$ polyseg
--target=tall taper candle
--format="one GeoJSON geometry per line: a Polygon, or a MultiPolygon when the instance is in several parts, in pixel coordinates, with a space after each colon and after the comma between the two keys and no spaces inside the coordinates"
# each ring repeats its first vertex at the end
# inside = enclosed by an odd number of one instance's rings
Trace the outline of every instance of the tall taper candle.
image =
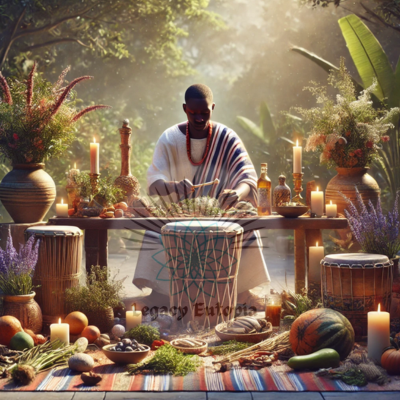
{"type": "Polygon", "coordinates": [[[95,174],[99,174],[99,143],[96,143],[96,141],[94,137],[94,142],[90,144],[90,173],[95,174]]]}
{"type": "Polygon", "coordinates": [[[299,146],[298,143],[298,139],[296,142],[296,146],[293,147],[293,173],[302,173],[302,146],[299,146]]]}
{"type": "Polygon", "coordinates": [[[387,312],[381,312],[379,303],[377,312],[368,312],[368,357],[373,361],[378,364],[380,363],[382,352],[385,348],[390,346],[390,314],[387,312]]]}

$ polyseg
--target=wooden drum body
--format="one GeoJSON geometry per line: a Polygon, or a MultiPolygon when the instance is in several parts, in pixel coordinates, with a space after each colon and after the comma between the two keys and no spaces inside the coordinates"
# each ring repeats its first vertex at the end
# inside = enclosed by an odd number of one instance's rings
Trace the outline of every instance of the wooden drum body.
{"type": "Polygon", "coordinates": [[[36,299],[42,310],[44,324],[49,324],[55,322],[64,317],[66,313],[65,300],[65,290],[72,287],[78,286],[81,273],[82,249],[83,235],[79,228],[71,226],[39,226],[29,228],[25,231],[27,236],[33,235],[40,240],[38,261],[35,270],[33,281],[33,285],[40,285],[40,287],[35,289],[36,293],[36,299]]]}
{"type": "Polygon", "coordinates": [[[386,256],[373,254],[354,253],[350,254],[339,254],[326,256],[321,262],[322,298],[324,307],[331,308],[345,315],[350,321],[354,329],[356,337],[367,336],[367,313],[370,311],[376,311],[380,303],[382,310],[389,311],[391,303],[391,294],[393,279],[393,274],[392,263],[386,256]]]}
{"type": "Polygon", "coordinates": [[[162,240],[166,257],[166,265],[169,271],[170,283],[170,303],[171,309],[177,320],[183,323],[191,322],[197,322],[200,328],[210,328],[222,322],[230,320],[235,316],[237,296],[237,277],[241,255],[243,236],[243,228],[238,224],[226,222],[193,220],[193,221],[169,223],[162,228],[162,240]]]}

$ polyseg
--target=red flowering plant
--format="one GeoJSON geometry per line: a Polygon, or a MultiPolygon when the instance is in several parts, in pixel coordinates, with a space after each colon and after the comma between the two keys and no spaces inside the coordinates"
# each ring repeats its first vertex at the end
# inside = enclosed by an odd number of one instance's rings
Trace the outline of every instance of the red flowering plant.
{"type": "Polygon", "coordinates": [[[385,134],[394,127],[391,121],[399,114],[400,108],[393,108],[389,110],[378,109],[374,108],[371,98],[371,94],[375,89],[375,84],[361,92],[358,98],[353,81],[344,64],[344,59],[341,59],[339,71],[331,71],[327,82],[339,91],[334,102],[327,94],[327,88],[312,82],[313,86],[304,89],[311,92],[320,106],[308,109],[298,107],[294,108],[306,121],[311,123],[312,128],[307,139],[305,151],[317,151],[321,153],[320,157],[321,163],[325,163],[330,167],[342,167],[346,168],[359,167],[368,167],[375,159],[379,158],[379,150],[383,142],[388,142],[389,136],[385,134]]]}
{"type": "Polygon", "coordinates": [[[21,82],[15,79],[9,83],[0,71],[0,157],[3,161],[8,158],[14,164],[40,163],[52,157],[61,155],[73,141],[75,136],[74,124],[84,115],[90,111],[109,107],[102,105],[96,105],[85,108],[78,112],[75,107],[75,96],[73,89],[79,82],[93,78],[87,75],[73,80],[68,85],[64,86],[65,77],[69,70],[69,66],[63,71],[54,85],[49,82],[36,73],[36,65],[35,63],[25,82],[21,82]]]}

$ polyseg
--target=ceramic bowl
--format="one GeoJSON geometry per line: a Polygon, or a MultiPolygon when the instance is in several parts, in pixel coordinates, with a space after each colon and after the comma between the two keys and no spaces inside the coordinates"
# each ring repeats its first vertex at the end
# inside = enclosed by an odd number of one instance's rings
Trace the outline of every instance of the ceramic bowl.
{"type": "Polygon", "coordinates": [[[191,354],[199,354],[204,352],[207,350],[208,344],[204,341],[200,341],[204,344],[202,346],[196,347],[184,347],[174,344],[175,340],[174,340],[170,342],[171,346],[172,346],[178,350],[179,350],[184,353],[191,354]]]}
{"type": "Polygon", "coordinates": [[[106,357],[112,361],[117,364],[136,364],[142,361],[148,354],[150,350],[150,347],[146,345],[140,345],[146,347],[146,350],[133,352],[129,352],[115,351],[109,350],[110,348],[115,347],[115,344],[111,344],[103,347],[102,350],[106,357]]]}
{"type": "Polygon", "coordinates": [[[300,216],[304,214],[309,210],[309,206],[280,206],[275,208],[276,212],[280,215],[287,218],[295,218],[300,216]]]}
{"type": "Polygon", "coordinates": [[[272,326],[269,322],[267,326],[269,330],[263,332],[248,334],[227,333],[221,332],[222,329],[226,323],[219,323],[215,328],[215,332],[218,337],[223,341],[235,340],[241,342],[258,343],[270,337],[273,331],[272,326]]]}

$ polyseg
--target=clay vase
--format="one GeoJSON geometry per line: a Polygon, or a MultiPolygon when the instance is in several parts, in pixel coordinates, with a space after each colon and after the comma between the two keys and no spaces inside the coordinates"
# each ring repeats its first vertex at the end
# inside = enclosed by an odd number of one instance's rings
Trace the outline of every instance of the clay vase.
{"type": "Polygon", "coordinates": [[[48,173],[44,171],[44,163],[34,163],[30,164],[18,164],[14,165],[12,170],[4,177],[0,185],[0,200],[10,215],[13,219],[15,223],[30,223],[41,222],[55,200],[56,192],[55,183],[48,173]]]}
{"type": "Polygon", "coordinates": [[[42,329],[42,314],[41,309],[39,305],[34,299],[36,292],[32,292],[27,295],[3,295],[3,314],[13,316],[19,320],[23,328],[32,330],[36,334],[41,333],[42,329]]]}
{"type": "Polygon", "coordinates": [[[332,200],[332,204],[337,204],[337,212],[344,215],[344,210],[347,206],[347,202],[340,193],[344,195],[353,202],[356,200],[356,187],[361,195],[364,203],[367,204],[370,199],[375,206],[380,194],[380,189],[375,179],[371,176],[368,173],[369,168],[336,168],[338,174],[329,181],[325,193],[327,205],[332,200]]]}

